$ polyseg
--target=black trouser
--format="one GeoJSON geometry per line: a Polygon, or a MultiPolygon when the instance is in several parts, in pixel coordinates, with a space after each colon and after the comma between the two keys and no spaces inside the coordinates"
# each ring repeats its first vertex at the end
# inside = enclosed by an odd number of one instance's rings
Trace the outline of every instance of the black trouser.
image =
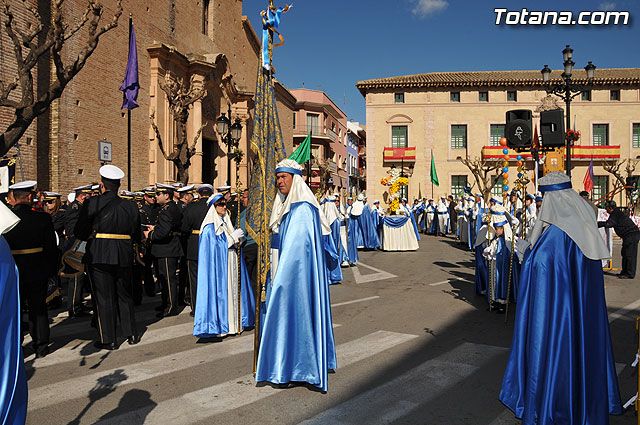
{"type": "Polygon", "coordinates": [[[87,277],[84,273],[80,273],[74,277],[68,279],[67,294],[67,309],[74,314],[80,312],[83,306],[84,292],[85,288],[87,288],[87,277]]]}
{"type": "Polygon", "coordinates": [[[98,330],[101,342],[105,344],[116,343],[116,330],[117,320],[119,316],[124,336],[130,336],[137,335],[135,316],[132,294],[132,266],[124,267],[116,265],[94,264],[89,266],[89,272],[96,302],[98,322],[98,330]]]}
{"type": "Polygon", "coordinates": [[[47,293],[47,279],[23,282],[20,278],[20,288],[21,304],[27,306],[28,312],[29,331],[33,342],[33,347],[36,352],[41,352],[47,348],[49,341],[49,325],[46,301],[47,293]]]}
{"type": "MultiPolygon", "coordinates": [[[[151,255],[147,254],[144,258],[145,265],[143,273],[144,287],[144,291],[146,295],[150,297],[154,297],[156,292],[153,265],[155,261],[151,255]]],[[[156,272],[157,274],[157,267],[156,272]]]]}
{"type": "Polygon", "coordinates": [[[179,260],[178,290],[178,294],[177,299],[179,305],[184,305],[188,284],[189,286],[189,280],[187,266],[187,261],[185,256],[181,256],[179,260]]]}
{"type": "Polygon", "coordinates": [[[190,294],[191,309],[194,313],[196,306],[197,284],[198,268],[198,264],[197,260],[186,260],[187,273],[189,284],[190,294]]]}
{"type": "Polygon", "coordinates": [[[165,257],[163,258],[157,258],[156,261],[157,271],[162,293],[161,295],[162,301],[162,305],[167,310],[167,314],[176,314],[178,309],[177,291],[178,287],[177,268],[179,257],[165,257]]]}
{"type": "Polygon", "coordinates": [[[143,294],[143,267],[139,264],[136,263],[132,268],[132,298],[135,306],[141,305],[143,294]]]}
{"type": "Polygon", "coordinates": [[[621,274],[634,278],[636,273],[637,256],[638,252],[638,243],[640,239],[640,232],[634,232],[622,238],[622,248],[621,252],[622,258],[622,269],[621,274]]]}
{"type": "Polygon", "coordinates": [[[245,263],[251,282],[253,288],[255,289],[257,284],[257,263],[258,247],[256,243],[254,243],[249,245],[245,245],[242,249],[245,263]]]}

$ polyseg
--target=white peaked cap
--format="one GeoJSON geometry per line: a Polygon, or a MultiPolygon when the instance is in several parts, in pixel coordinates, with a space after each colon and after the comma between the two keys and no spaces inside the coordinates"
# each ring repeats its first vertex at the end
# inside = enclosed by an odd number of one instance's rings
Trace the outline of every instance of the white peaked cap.
{"type": "Polygon", "coordinates": [[[362,193],[358,195],[357,198],[358,201],[361,201],[365,199],[364,195],[362,193]]]}
{"type": "Polygon", "coordinates": [[[20,182],[9,186],[9,190],[28,191],[32,190],[37,184],[37,182],[32,180],[25,180],[27,181],[20,182]]]}
{"type": "Polygon", "coordinates": [[[181,193],[190,191],[194,189],[194,185],[193,184],[189,184],[191,185],[184,186],[177,190],[177,192],[181,193]]]}
{"type": "Polygon", "coordinates": [[[100,176],[106,179],[113,180],[118,180],[122,179],[125,175],[121,169],[116,166],[112,165],[103,165],[99,170],[100,176]]]}

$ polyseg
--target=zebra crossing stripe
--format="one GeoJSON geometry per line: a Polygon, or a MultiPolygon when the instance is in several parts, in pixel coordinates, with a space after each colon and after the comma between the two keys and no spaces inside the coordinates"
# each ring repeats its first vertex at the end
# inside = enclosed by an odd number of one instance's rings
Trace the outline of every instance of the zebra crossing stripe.
{"type": "MultiPolygon", "coordinates": [[[[123,385],[127,385],[147,380],[166,374],[175,372],[236,355],[253,351],[253,334],[244,336],[232,337],[219,344],[205,344],[204,346],[148,360],[65,380],[39,387],[29,388],[29,401],[28,410],[35,410],[74,399],[86,397],[98,385],[105,386],[113,389],[123,385]]],[[[334,329],[341,325],[333,324],[334,329]]]]}
{"type": "MultiPolygon", "coordinates": [[[[75,340],[65,346],[60,348],[43,358],[35,359],[33,365],[35,369],[72,361],[88,360],[103,356],[105,352],[97,349],[93,347],[93,341],[78,343],[78,340],[75,340]]],[[[120,345],[119,351],[133,348],[186,336],[192,335],[193,329],[193,323],[192,322],[149,330],[145,332],[140,342],[136,346],[128,345],[125,341],[120,345]]],[[[29,356],[26,360],[30,360],[29,356]]]]}
{"type": "MultiPolygon", "coordinates": [[[[185,394],[179,397],[159,402],[150,412],[148,408],[142,408],[117,417],[100,422],[102,424],[143,423],[157,423],[186,424],[205,420],[213,416],[233,410],[282,392],[270,386],[256,386],[250,373],[239,378],[233,379],[223,383],[185,394]]],[[[414,335],[383,331],[377,331],[363,337],[337,346],[336,350],[339,370],[357,362],[419,337],[414,335]]]]}

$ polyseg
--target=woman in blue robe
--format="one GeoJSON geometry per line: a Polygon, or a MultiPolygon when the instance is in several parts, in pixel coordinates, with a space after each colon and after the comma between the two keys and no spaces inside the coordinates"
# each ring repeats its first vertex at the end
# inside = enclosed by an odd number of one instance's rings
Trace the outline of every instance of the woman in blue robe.
{"type": "Polygon", "coordinates": [[[340,230],[341,221],[339,218],[339,213],[335,205],[333,197],[329,197],[324,205],[322,205],[322,210],[326,220],[330,223],[331,233],[323,236],[325,244],[326,257],[329,276],[330,284],[334,284],[340,282],[343,278],[341,267],[342,262],[347,258],[342,245],[340,230]]]}
{"type": "Polygon", "coordinates": [[[599,233],[592,209],[571,187],[570,179],[563,173],[551,172],[539,180],[539,189],[545,193],[540,214],[531,235],[532,249],[526,249],[527,242],[518,243],[518,253],[524,253],[513,340],[499,399],[525,424],[608,425],[610,414],[622,414],[622,410],[610,335],[601,260],[610,256],[599,233]]]}
{"type": "MultiPolygon", "coordinates": [[[[19,286],[17,267],[13,259],[10,248],[4,237],[0,236],[0,385],[0,424],[25,424],[28,396],[27,383],[21,342],[22,338],[20,329],[21,321],[19,286]]],[[[15,226],[20,220],[4,204],[0,203],[0,230],[3,234],[15,226]]]]}
{"type": "Polygon", "coordinates": [[[324,391],[328,390],[328,370],[337,368],[331,314],[328,273],[322,235],[330,234],[331,229],[321,213],[313,194],[303,181],[301,167],[294,161],[287,159],[278,164],[276,171],[278,189],[270,221],[271,230],[278,235],[277,268],[271,270],[272,275],[261,334],[255,378],[257,382],[266,381],[276,384],[295,382],[306,382],[324,391]]]}
{"type": "Polygon", "coordinates": [[[193,335],[202,338],[242,333],[243,328],[255,326],[255,300],[248,272],[239,246],[243,233],[241,229],[234,230],[226,211],[226,202],[222,194],[218,193],[211,197],[209,210],[202,224],[199,241],[197,299],[194,321],[193,335]],[[238,307],[238,258],[241,272],[241,301],[238,307]],[[238,315],[242,317],[238,324],[238,315]]]}

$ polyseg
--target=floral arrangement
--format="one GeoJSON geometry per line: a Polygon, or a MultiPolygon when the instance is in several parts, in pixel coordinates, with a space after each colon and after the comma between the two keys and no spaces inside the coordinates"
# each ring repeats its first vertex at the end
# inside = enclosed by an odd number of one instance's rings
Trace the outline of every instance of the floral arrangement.
{"type": "Polygon", "coordinates": [[[394,215],[399,208],[400,201],[399,197],[400,195],[399,191],[400,187],[404,185],[408,185],[409,181],[407,177],[400,177],[400,171],[396,169],[392,169],[390,172],[390,176],[385,178],[381,179],[381,184],[390,187],[389,192],[390,197],[389,198],[389,212],[394,215]]]}
{"type": "Polygon", "coordinates": [[[569,142],[573,144],[578,141],[579,141],[580,137],[580,133],[581,132],[570,129],[566,131],[565,137],[565,141],[569,142]]]}

